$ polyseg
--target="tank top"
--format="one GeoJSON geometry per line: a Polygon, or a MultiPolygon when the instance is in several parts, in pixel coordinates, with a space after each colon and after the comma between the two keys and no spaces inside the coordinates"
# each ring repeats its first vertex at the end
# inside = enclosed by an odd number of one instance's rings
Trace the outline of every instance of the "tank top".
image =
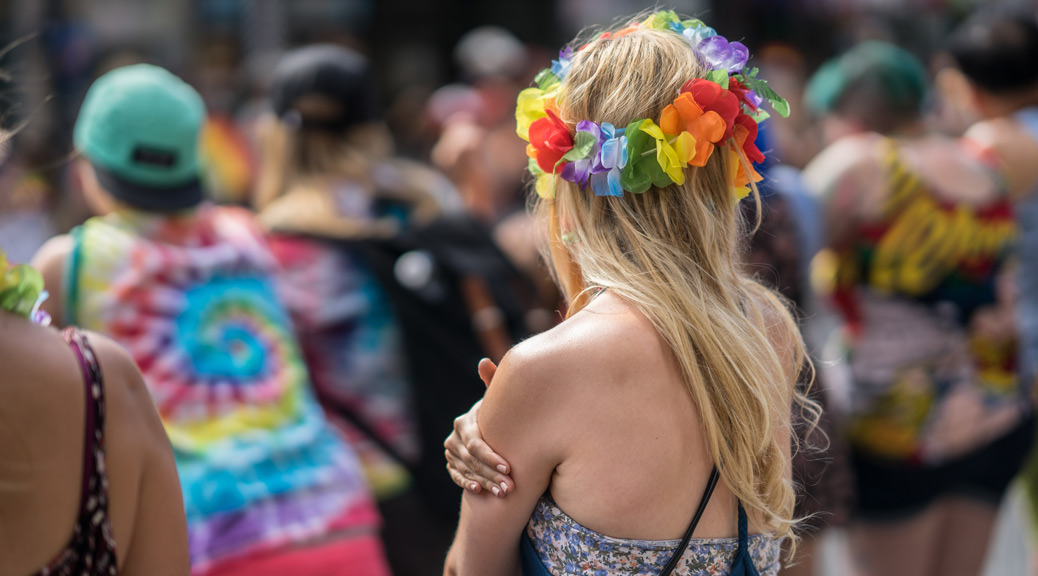
{"type": "MultiPolygon", "coordinates": [[[[642,540],[613,538],[584,527],[560,509],[548,494],[540,499],[522,536],[521,549],[524,576],[558,576],[571,574],[632,575],[654,576],[662,573],[682,542],[678,540],[642,540]]],[[[775,576],[779,570],[782,541],[767,535],[749,535],[747,515],[740,504],[738,514],[738,538],[692,539],[680,554],[672,576],[775,576]]]]}
{"type": "Polygon", "coordinates": [[[897,142],[888,139],[882,143],[888,190],[879,221],[860,226],[857,245],[839,256],[837,302],[852,328],[850,366],[854,381],[849,428],[850,440],[858,450],[878,458],[918,465],[934,465],[976,449],[1011,429],[1028,412],[1027,394],[1017,379],[1017,348],[1011,292],[1004,268],[1016,240],[1016,221],[1007,195],[983,207],[960,206],[939,198],[904,162],[897,142]]]}
{"type": "MultiPolygon", "coordinates": [[[[1018,201],[1015,207],[1019,233],[1019,240],[1017,246],[1017,259],[1019,263],[1017,300],[1021,350],[1021,374],[1025,382],[1034,382],[1038,375],[1038,183],[1026,197],[1018,201]]],[[[1038,143],[1038,107],[1032,107],[1020,111],[1014,116],[1017,121],[1038,143]]]]}
{"type": "Polygon", "coordinates": [[[105,396],[101,370],[95,355],[85,336],[76,328],[67,328],[64,333],[64,339],[75,355],[82,374],[85,393],[85,425],[80,509],[71,540],[57,557],[32,576],[114,576],[118,569],[115,543],[108,513],[108,480],[105,470],[104,453],[105,396]]]}
{"type": "Polygon", "coordinates": [[[278,548],[347,529],[373,529],[379,521],[356,455],[327,421],[309,390],[308,372],[294,338],[292,326],[273,288],[275,263],[250,215],[245,210],[204,206],[194,211],[170,216],[125,210],[90,220],[72,232],[75,243],[67,275],[67,321],[109,335],[125,347],[141,369],[173,447],[185,502],[192,570],[199,575],[218,562],[278,548]]]}

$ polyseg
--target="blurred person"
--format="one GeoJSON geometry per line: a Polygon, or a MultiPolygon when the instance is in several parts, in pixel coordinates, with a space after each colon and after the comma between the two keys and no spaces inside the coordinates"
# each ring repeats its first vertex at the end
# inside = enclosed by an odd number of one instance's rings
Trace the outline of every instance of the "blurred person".
{"type": "Polygon", "coordinates": [[[0,446],[0,573],[18,575],[110,575],[114,574],[187,575],[189,566],[186,525],[175,465],[169,444],[137,368],[124,351],[108,339],[70,327],[61,334],[46,327],[51,319],[37,308],[46,295],[41,274],[25,265],[9,268],[5,252],[0,248],[0,365],[4,365],[4,385],[0,387],[0,419],[6,439],[0,446]]]}
{"type": "Polygon", "coordinates": [[[510,335],[502,335],[508,316],[496,303],[485,277],[503,260],[482,224],[465,213],[450,182],[429,167],[397,157],[375,98],[374,73],[370,61],[352,50],[332,45],[313,45],[290,51],[275,67],[269,94],[272,111],[262,122],[261,170],[256,197],[259,216],[283,270],[281,282],[320,401],[336,418],[359,453],[385,519],[383,535],[393,573],[398,576],[434,574],[440,570],[456,521],[455,488],[441,471],[439,430],[480,396],[483,387],[467,367],[485,353],[501,357],[510,335]],[[476,351],[485,335],[500,352],[476,351]],[[467,271],[454,266],[453,255],[474,263],[467,271]]]}
{"type": "MultiPolygon", "coordinates": [[[[681,20],[672,12],[659,12],[624,28],[594,32],[576,41],[518,98],[518,134],[528,139],[538,197],[533,211],[546,230],[545,249],[570,309],[562,325],[513,347],[498,369],[483,361],[479,369],[490,386],[478,410],[478,427],[489,446],[509,459],[499,471],[512,477],[481,488],[503,498],[465,491],[459,527],[444,574],[513,574],[563,574],[582,572],[601,574],[777,574],[781,543],[796,523],[789,451],[793,442],[790,417],[795,394],[810,412],[815,405],[793,389],[804,355],[795,321],[773,293],[749,278],[737,261],[738,199],[756,190],[754,165],[765,159],[754,144],[764,94],[779,111],[786,103],[744,67],[747,49],[718,35],[699,20],[681,20]]],[[[458,465],[449,466],[457,482],[470,483],[458,465]]]]}
{"type": "Polygon", "coordinates": [[[1028,395],[1017,376],[1013,292],[1006,263],[1017,234],[1010,199],[993,168],[976,149],[961,140],[927,132],[921,120],[927,81],[925,70],[910,54],[889,44],[866,42],[822,66],[808,87],[808,102],[826,115],[831,137],[839,134],[805,170],[805,182],[823,201],[826,249],[816,262],[819,276],[830,278],[834,303],[844,318],[852,382],[848,422],[857,496],[851,533],[852,550],[864,575],[977,575],[981,570],[1000,503],[1031,444],[1035,428],[1028,395]]]}
{"type": "MultiPolygon", "coordinates": [[[[1020,375],[1023,385],[1033,391],[1038,377],[1038,25],[1033,14],[1009,12],[981,11],[970,18],[953,34],[949,44],[950,57],[968,84],[972,113],[982,118],[966,132],[965,137],[994,152],[1000,160],[1000,166],[1013,196],[1020,235],[1016,251],[1016,286],[1017,324],[1020,334],[1020,375]]],[[[1032,453],[1025,471],[1025,486],[1030,497],[1034,517],[1038,519],[1038,454],[1032,453]]]]}
{"type": "Polygon", "coordinates": [[[240,209],[215,207],[205,202],[197,155],[206,108],[196,91],[163,68],[144,64],[117,68],[98,79],[87,93],[75,127],[74,142],[82,157],[75,166],[85,195],[98,216],[44,246],[35,260],[53,297],[43,306],[60,324],[75,324],[107,334],[123,346],[140,368],[174,449],[186,513],[193,574],[344,574],[389,575],[378,536],[379,518],[355,453],[330,425],[311,395],[310,381],[288,318],[274,291],[276,263],[251,215],[240,209]]]}

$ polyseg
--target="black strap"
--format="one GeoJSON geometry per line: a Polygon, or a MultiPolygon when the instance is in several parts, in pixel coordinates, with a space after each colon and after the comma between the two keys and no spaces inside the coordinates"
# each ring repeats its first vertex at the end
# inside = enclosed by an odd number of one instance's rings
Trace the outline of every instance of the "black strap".
{"type": "Polygon", "coordinates": [[[694,531],[700,520],[708,504],[719,478],[719,473],[715,465],[710,476],[702,499],[693,519],[680,543],[662,572],[659,576],[669,576],[676,567],[685,550],[689,544],[694,531]]]}

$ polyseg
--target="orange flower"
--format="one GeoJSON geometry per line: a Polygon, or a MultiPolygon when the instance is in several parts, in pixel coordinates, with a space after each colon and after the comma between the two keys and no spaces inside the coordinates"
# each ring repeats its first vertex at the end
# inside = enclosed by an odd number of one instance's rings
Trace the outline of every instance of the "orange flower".
{"type": "Polygon", "coordinates": [[[713,152],[715,143],[719,142],[726,132],[726,122],[716,111],[704,111],[688,91],[680,94],[674,101],[663,110],[660,120],[660,126],[664,133],[670,135],[688,132],[696,139],[695,153],[688,165],[701,167],[705,165],[713,152]]]}

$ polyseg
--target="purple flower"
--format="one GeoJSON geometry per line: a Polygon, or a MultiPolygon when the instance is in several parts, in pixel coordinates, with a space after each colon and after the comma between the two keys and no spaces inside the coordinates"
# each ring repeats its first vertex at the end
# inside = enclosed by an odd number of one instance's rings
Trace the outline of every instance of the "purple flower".
{"type": "Polygon", "coordinates": [[[587,120],[583,120],[576,125],[576,133],[585,132],[590,134],[593,138],[593,143],[587,154],[582,158],[574,160],[564,166],[561,175],[566,180],[577,184],[582,188],[586,188],[589,180],[594,171],[594,166],[598,157],[602,135],[601,127],[595,123],[587,120]]]}
{"type": "Polygon", "coordinates": [[[596,158],[592,171],[591,182],[595,196],[623,196],[623,189],[620,182],[621,173],[628,160],[627,139],[622,133],[622,129],[617,131],[611,123],[603,123],[601,127],[599,154],[596,158]]]}
{"type": "Polygon", "coordinates": [[[747,47],[739,42],[728,42],[723,36],[712,36],[702,40],[696,47],[706,60],[710,68],[725,70],[729,73],[739,72],[746,65],[749,53],[747,47]]]}

